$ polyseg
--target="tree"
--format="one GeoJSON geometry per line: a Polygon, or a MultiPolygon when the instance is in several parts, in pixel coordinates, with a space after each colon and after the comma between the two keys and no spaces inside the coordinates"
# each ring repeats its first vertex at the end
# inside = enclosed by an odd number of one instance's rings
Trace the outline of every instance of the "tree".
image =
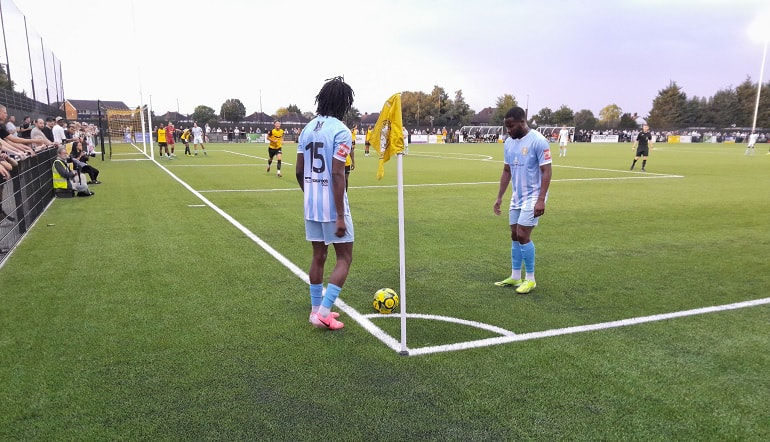
{"type": "Polygon", "coordinates": [[[653,105],[647,121],[650,126],[660,130],[675,129],[685,126],[684,116],[685,118],[687,98],[686,95],[674,81],[671,81],[667,87],[659,91],[658,95],[653,101],[653,105]]]}
{"type": "Polygon", "coordinates": [[[734,111],[735,113],[735,122],[738,126],[745,127],[750,127],[753,121],[754,111],[756,102],[757,84],[751,82],[750,77],[747,77],[744,82],[737,86],[735,89],[738,104],[734,111]]]}
{"type": "Polygon", "coordinates": [[[536,114],[532,117],[532,121],[534,125],[548,125],[553,124],[553,112],[549,107],[544,107],[536,114]]]}
{"type": "Polygon", "coordinates": [[[205,126],[207,124],[212,125],[217,122],[217,117],[214,109],[204,105],[200,105],[195,107],[194,111],[191,117],[193,121],[198,123],[200,127],[201,126],[205,126]]]}
{"type": "Polygon", "coordinates": [[[462,90],[455,91],[455,100],[450,101],[448,115],[448,125],[457,126],[461,126],[469,124],[470,120],[474,114],[473,110],[470,107],[465,101],[462,90]]]}
{"type": "Polygon", "coordinates": [[[5,67],[5,65],[0,63],[0,88],[9,90],[13,91],[15,86],[14,82],[9,80],[5,67]]]}
{"type": "Polygon", "coordinates": [[[351,129],[355,126],[360,124],[361,119],[361,115],[359,110],[355,107],[351,107],[349,111],[345,115],[343,119],[345,124],[351,129]]]}
{"type": "Polygon", "coordinates": [[[561,125],[572,125],[574,118],[574,113],[572,109],[565,105],[562,105],[559,109],[552,113],[552,119],[554,124],[561,125]]]}
{"type": "Polygon", "coordinates": [[[708,125],[722,128],[736,124],[735,114],[733,111],[737,106],[737,96],[732,88],[719,90],[709,101],[707,109],[707,114],[705,120],[708,125]]]}
{"type": "Polygon", "coordinates": [[[401,100],[402,106],[403,124],[411,126],[424,126],[428,116],[430,99],[424,92],[415,92],[407,91],[402,93],[401,100]]]}
{"type": "Polygon", "coordinates": [[[619,129],[637,129],[638,127],[636,120],[630,113],[623,113],[620,118],[618,126],[619,129]]]}
{"type": "Polygon", "coordinates": [[[584,109],[577,112],[574,116],[574,123],[577,130],[592,130],[596,128],[597,120],[594,116],[593,112],[586,109],[584,109]]]}
{"type": "Polygon", "coordinates": [[[504,121],[505,114],[512,108],[518,105],[516,100],[514,96],[510,94],[506,94],[502,96],[497,98],[495,108],[491,116],[490,121],[490,125],[503,125],[504,121]]]}
{"type": "Polygon", "coordinates": [[[609,128],[615,128],[619,124],[622,113],[622,109],[618,105],[613,103],[604,107],[599,113],[599,121],[604,127],[609,128]]]}
{"type": "Polygon", "coordinates": [[[443,126],[447,124],[448,118],[447,113],[449,110],[449,97],[444,88],[437,85],[435,85],[431,93],[428,97],[428,117],[433,117],[433,126],[443,126]]]}
{"type": "Polygon", "coordinates": [[[236,123],[242,121],[246,114],[246,110],[245,107],[239,99],[228,99],[221,105],[220,115],[222,118],[224,120],[236,123]]]}
{"type": "Polygon", "coordinates": [[[287,115],[289,111],[288,108],[284,107],[280,107],[282,108],[277,109],[275,113],[275,117],[279,119],[280,119],[287,115]]]}
{"type": "Polygon", "coordinates": [[[286,108],[287,110],[287,112],[294,112],[298,114],[300,114],[302,113],[298,106],[293,104],[291,104],[286,108]]]}

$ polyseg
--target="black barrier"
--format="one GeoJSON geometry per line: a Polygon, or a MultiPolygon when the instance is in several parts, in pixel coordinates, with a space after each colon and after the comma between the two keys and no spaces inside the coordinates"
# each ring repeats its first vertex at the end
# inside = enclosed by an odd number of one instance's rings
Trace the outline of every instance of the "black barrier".
{"type": "Polygon", "coordinates": [[[51,148],[39,153],[34,157],[19,161],[19,165],[13,169],[11,179],[2,183],[2,193],[0,197],[2,212],[0,223],[0,263],[6,258],[10,250],[18,243],[29,228],[43,212],[54,196],[53,192],[51,168],[56,155],[56,148],[51,148]]]}

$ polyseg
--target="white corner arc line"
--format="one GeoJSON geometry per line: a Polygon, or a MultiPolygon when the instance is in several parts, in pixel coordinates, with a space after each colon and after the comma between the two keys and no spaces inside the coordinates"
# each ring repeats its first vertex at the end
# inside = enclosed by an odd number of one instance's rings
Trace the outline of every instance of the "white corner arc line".
{"type": "MultiPolygon", "coordinates": [[[[438,315],[411,313],[407,313],[405,317],[413,319],[423,319],[440,321],[453,323],[472,327],[485,330],[505,336],[516,336],[517,334],[509,330],[503,328],[488,324],[475,321],[461,319],[457,318],[438,315]]],[[[374,313],[363,315],[367,318],[380,318],[384,319],[395,318],[401,318],[401,314],[392,314],[386,315],[374,313]]]]}
{"type": "Polygon", "coordinates": [[[440,352],[456,351],[535,339],[614,328],[659,321],[682,317],[712,313],[770,304],[770,298],[759,299],[717,306],[706,307],[676,312],[639,317],[587,325],[578,326],[527,333],[510,336],[491,338],[468,342],[409,349],[409,355],[421,355],[440,352]]]}

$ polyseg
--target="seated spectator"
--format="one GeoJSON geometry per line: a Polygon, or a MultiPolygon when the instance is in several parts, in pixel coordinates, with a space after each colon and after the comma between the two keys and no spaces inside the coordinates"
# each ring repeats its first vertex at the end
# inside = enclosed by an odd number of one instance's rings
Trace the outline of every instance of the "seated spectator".
{"type": "Polygon", "coordinates": [[[89,157],[83,149],[83,143],[80,141],[74,141],[72,147],[70,157],[75,165],[77,171],[86,173],[89,175],[90,179],[87,184],[101,184],[101,182],[97,180],[99,174],[99,170],[92,166],[87,164],[89,157]]]}
{"type": "Polygon", "coordinates": [[[57,149],[57,157],[54,161],[52,166],[53,186],[54,191],[57,196],[72,196],[76,190],[78,196],[92,196],[94,193],[89,190],[86,184],[83,183],[83,179],[81,175],[74,171],[70,170],[67,164],[68,157],[66,147],[62,146],[57,149]],[[77,178],[78,182],[73,181],[77,178]]]}

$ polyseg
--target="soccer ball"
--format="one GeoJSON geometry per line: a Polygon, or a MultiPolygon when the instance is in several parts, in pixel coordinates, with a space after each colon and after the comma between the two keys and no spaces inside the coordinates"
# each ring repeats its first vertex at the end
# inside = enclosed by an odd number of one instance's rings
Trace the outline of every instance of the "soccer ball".
{"type": "Polygon", "coordinates": [[[382,288],[375,293],[373,300],[373,308],[382,314],[390,314],[399,306],[399,296],[393,289],[387,288],[382,288]]]}

